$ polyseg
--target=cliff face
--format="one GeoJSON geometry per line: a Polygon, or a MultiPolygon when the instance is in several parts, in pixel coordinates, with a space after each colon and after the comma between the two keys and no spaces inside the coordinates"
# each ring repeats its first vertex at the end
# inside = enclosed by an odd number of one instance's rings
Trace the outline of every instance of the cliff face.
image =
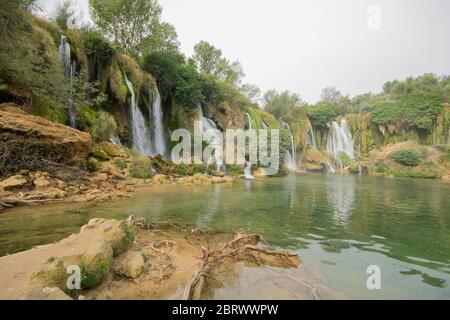
{"type": "Polygon", "coordinates": [[[363,156],[367,156],[372,150],[379,150],[389,145],[409,141],[414,141],[419,144],[428,146],[450,144],[450,104],[444,104],[442,113],[437,118],[432,130],[418,130],[399,123],[388,125],[377,125],[372,122],[372,116],[370,113],[358,114],[350,114],[345,116],[349,125],[353,137],[355,142],[355,147],[360,151],[363,156]]]}
{"type": "Polygon", "coordinates": [[[17,167],[21,169],[34,169],[33,166],[39,167],[43,162],[47,161],[70,164],[75,164],[86,158],[91,150],[92,142],[91,138],[89,134],[57,123],[52,122],[41,117],[28,114],[13,104],[2,104],[0,107],[0,154],[1,160],[0,175],[6,174],[13,167],[17,167]]]}

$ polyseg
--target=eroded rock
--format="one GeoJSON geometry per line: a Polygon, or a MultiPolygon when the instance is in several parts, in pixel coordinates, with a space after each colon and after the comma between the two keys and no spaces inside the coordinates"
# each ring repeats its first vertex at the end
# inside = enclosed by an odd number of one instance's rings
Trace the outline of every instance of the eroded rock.
{"type": "Polygon", "coordinates": [[[115,272],[120,275],[123,276],[134,279],[139,277],[143,270],[145,261],[141,252],[132,251],[124,253],[117,258],[114,262],[114,266],[113,267],[115,272]]]}
{"type": "Polygon", "coordinates": [[[1,181],[0,184],[0,189],[1,191],[5,190],[9,190],[22,187],[28,183],[28,181],[24,176],[20,175],[16,175],[14,176],[13,176],[1,181]]]}

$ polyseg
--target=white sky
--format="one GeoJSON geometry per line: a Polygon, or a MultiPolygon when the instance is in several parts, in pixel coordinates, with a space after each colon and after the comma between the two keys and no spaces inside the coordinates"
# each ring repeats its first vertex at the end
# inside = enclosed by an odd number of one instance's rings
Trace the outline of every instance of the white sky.
{"type": "MultiPolygon", "coordinates": [[[[352,96],[369,91],[378,92],[386,81],[432,72],[441,75],[450,73],[450,1],[446,0],[235,0],[158,0],[163,8],[163,19],[176,27],[183,52],[188,56],[192,54],[193,46],[201,40],[206,40],[222,50],[227,58],[241,61],[247,75],[245,82],[255,83],[264,91],[273,88],[279,91],[288,90],[299,93],[306,102],[314,103],[319,99],[322,87],[335,86],[343,92],[352,96]],[[368,14],[366,10],[371,5],[377,5],[381,10],[381,30],[372,30],[367,27],[368,14]]],[[[41,0],[46,14],[51,12],[56,0],[41,0]]],[[[88,13],[87,0],[72,0],[84,13],[88,13]]]]}

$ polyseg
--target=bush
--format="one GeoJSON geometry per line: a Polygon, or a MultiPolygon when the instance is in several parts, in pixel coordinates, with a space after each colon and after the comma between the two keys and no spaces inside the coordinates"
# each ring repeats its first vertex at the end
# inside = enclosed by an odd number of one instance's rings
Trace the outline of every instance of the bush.
{"type": "Polygon", "coordinates": [[[331,104],[325,102],[321,102],[311,109],[310,114],[310,119],[314,126],[320,130],[324,130],[327,129],[327,124],[332,121],[337,117],[339,113],[338,111],[338,107],[331,104]]]}
{"type": "Polygon", "coordinates": [[[114,117],[110,114],[101,110],[98,114],[98,116],[91,129],[93,137],[95,141],[108,141],[115,132],[116,134],[117,126],[114,117]]]}
{"type": "Polygon", "coordinates": [[[375,169],[377,173],[383,173],[387,172],[388,168],[387,164],[383,161],[382,161],[378,163],[377,162],[375,169]]]}
{"type": "Polygon", "coordinates": [[[421,154],[418,150],[414,149],[409,149],[411,150],[403,150],[395,151],[390,154],[390,157],[397,162],[403,165],[408,166],[418,166],[423,158],[423,154],[421,154]]]}
{"type": "Polygon", "coordinates": [[[117,159],[115,162],[116,167],[122,170],[127,168],[128,166],[127,162],[125,160],[121,159],[117,159]]]}
{"type": "Polygon", "coordinates": [[[145,156],[141,156],[141,157],[136,158],[131,161],[129,171],[129,175],[134,178],[144,179],[148,179],[152,177],[153,176],[152,163],[151,159],[150,158],[145,156]]]}
{"type": "Polygon", "coordinates": [[[98,112],[88,107],[82,107],[81,114],[83,121],[87,126],[87,130],[91,135],[92,139],[96,142],[109,141],[110,137],[115,133],[117,129],[117,125],[113,116],[106,112],[102,111],[98,112]]]}

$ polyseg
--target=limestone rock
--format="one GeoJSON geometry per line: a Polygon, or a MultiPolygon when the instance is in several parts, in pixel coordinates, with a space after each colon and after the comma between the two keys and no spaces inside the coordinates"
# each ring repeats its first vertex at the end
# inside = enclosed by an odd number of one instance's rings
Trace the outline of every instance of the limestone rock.
{"type": "Polygon", "coordinates": [[[0,182],[0,190],[8,190],[22,187],[28,183],[28,181],[24,176],[20,175],[17,175],[10,177],[0,182]]]}
{"type": "Polygon", "coordinates": [[[38,188],[46,187],[50,185],[50,181],[49,181],[43,176],[41,176],[33,181],[33,184],[38,188]]]}
{"type": "Polygon", "coordinates": [[[50,257],[45,263],[37,268],[31,275],[29,279],[30,284],[43,287],[44,286],[63,288],[65,288],[67,279],[66,271],[62,258],[50,257]]]}
{"type": "Polygon", "coordinates": [[[19,299],[22,300],[49,300],[54,301],[73,300],[59,288],[55,287],[53,288],[47,287],[41,288],[43,287],[32,287],[21,295],[19,299]]]}
{"type": "Polygon", "coordinates": [[[167,184],[171,182],[172,181],[170,176],[165,175],[161,174],[158,174],[154,176],[151,181],[152,184],[162,185],[163,184],[167,184]]]}
{"type": "Polygon", "coordinates": [[[145,262],[141,252],[131,251],[133,252],[127,252],[121,255],[114,261],[114,265],[113,267],[115,272],[120,275],[123,276],[134,279],[139,277],[142,274],[145,262]]]}
{"type": "Polygon", "coordinates": [[[76,162],[87,157],[93,144],[89,134],[61,124],[55,123],[41,117],[28,114],[14,104],[2,104],[0,107],[0,136],[7,135],[17,141],[21,141],[29,146],[40,148],[45,146],[50,149],[51,153],[59,155],[67,161],[76,162]]]}

